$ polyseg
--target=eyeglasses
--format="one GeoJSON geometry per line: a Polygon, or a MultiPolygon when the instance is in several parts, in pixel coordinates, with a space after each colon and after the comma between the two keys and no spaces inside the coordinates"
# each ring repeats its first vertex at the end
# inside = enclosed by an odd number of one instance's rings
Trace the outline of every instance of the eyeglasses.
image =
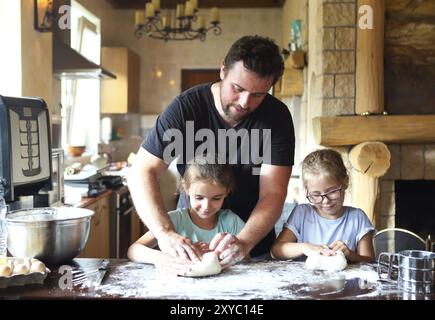
{"type": "Polygon", "coordinates": [[[339,188],[338,188],[322,194],[313,194],[307,193],[306,197],[310,203],[317,204],[322,203],[325,197],[330,201],[339,199],[341,195],[342,187],[341,185],[339,188]]]}

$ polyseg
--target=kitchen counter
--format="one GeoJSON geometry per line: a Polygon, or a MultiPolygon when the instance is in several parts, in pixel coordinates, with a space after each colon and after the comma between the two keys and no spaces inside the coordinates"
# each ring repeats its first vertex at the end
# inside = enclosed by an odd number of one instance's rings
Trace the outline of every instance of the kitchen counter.
{"type": "MultiPolygon", "coordinates": [[[[378,281],[377,274],[373,265],[367,264],[359,264],[349,265],[344,271],[332,273],[306,270],[303,262],[269,260],[239,264],[232,267],[215,276],[199,278],[178,277],[161,274],[151,265],[133,263],[127,260],[117,260],[111,259],[106,273],[97,272],[88,276],[86,282],[80,285],[72,285],[68,272],[60,274],[58,268],[54,268],[45,280],[44,284],[12,287],[0,290],[0,298],[5,299],[150,299],[245,300],[338,299],[367,300],[393,300],[410,299],[435,300],[435,295],[418,296],[400,291],[394,285],[378,281]]],[[[78,259],[73,260],[69,265],[74,271],[87,272],[98,270],[102,263],[102,259],[78,259]]]]}
{"type": "Polygon", "coordinates": [[[73,204],[72,206],[82,208],[84,208],[96,202],[105,197],[110,195],[112,193],[112,189],[108,189],[95,197],[82,197],[81,201],[78,202],[73,204]]]}
{"type": "Polygon", "coordinates": [[[109,189],[107,190],[95,197],[83,197],[78,207],[84,208],[96,202],[105,197],[109,196],[112,192],[113,191],[109,189]]]}

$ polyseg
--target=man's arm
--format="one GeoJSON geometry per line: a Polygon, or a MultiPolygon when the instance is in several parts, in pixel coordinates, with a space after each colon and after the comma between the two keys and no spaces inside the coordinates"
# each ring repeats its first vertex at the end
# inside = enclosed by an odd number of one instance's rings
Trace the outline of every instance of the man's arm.
{"type": "Polygon", "coordinates": [[[272,230],[282,211],[287,192],[288,183],[291,175],[292,167],[288,166],[281,166],[267,165],[263,164],[261,168],[259,199],[246,224],[237,237],[227,234],[222,234],[215,237],[210,244],[210,248],[220,253],[221,262],[223,266],[228,266],[242,260],[254,247],[263,238],[272,230]]]}
{"type": "Polygon", "coordinates": [[[238,237],[245,245],[250,250],[273,229],[276,222],[280,217],[287,194],[288,183],[291,175],[292,167],[288,166],[281,166],[267,165],[263,164],[261,169],[259,195],[259,199],[256,206],[252,212],[245,226],[239,234],[238,237]]]}
{"type": "Polygon", "coordinates": [[[198,250],[192,246],[191,240],[176,233],[164,206],[163,200],[158,181],[162,173],[166,171],[168,167],[163,160],[153,155],[141,147],[130,170],[128,178],[128,185],[138,214],[142,220],[155,236],[161,250],[174,256],[178,256],[186,260],[198,260],[198,250]]]}

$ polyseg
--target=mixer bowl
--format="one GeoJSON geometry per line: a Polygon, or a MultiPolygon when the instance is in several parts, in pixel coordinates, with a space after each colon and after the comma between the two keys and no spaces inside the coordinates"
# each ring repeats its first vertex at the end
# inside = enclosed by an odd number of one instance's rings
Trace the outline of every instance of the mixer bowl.
{"type": "Polygon", "coordinates": [[[8,235],[8,251],[15,257],[33,257],[38,259],[49,265],[58,265],[69,261],[76,257],[81,253],[85,246],[89,237],[91,217],[95,214],[92,210],[80,208],[66,208],[45,208],[25,209],[9,212],[6,217],[6,224],[8,235]]]}

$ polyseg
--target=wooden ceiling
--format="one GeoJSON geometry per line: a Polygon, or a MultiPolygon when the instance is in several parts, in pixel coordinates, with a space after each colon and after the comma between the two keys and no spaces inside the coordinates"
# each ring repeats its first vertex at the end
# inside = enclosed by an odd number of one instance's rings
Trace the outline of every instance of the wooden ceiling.
{"type": "MultiPolygon", "coordinates": [[[[224,8],[281,8],[286,0],[198,0],[198,4],[199,8],[209,8],[213,7],[224,8]]],[[[146,2],[151,2],[151,0],[105,0],[108,2],[116,9],[143,9],[146,2]]],[[[170,8],[175,8],[177,4],[181,4],[187,2],[183,0],[161,0],[161,7],[165,9],[170,8]]]]}

